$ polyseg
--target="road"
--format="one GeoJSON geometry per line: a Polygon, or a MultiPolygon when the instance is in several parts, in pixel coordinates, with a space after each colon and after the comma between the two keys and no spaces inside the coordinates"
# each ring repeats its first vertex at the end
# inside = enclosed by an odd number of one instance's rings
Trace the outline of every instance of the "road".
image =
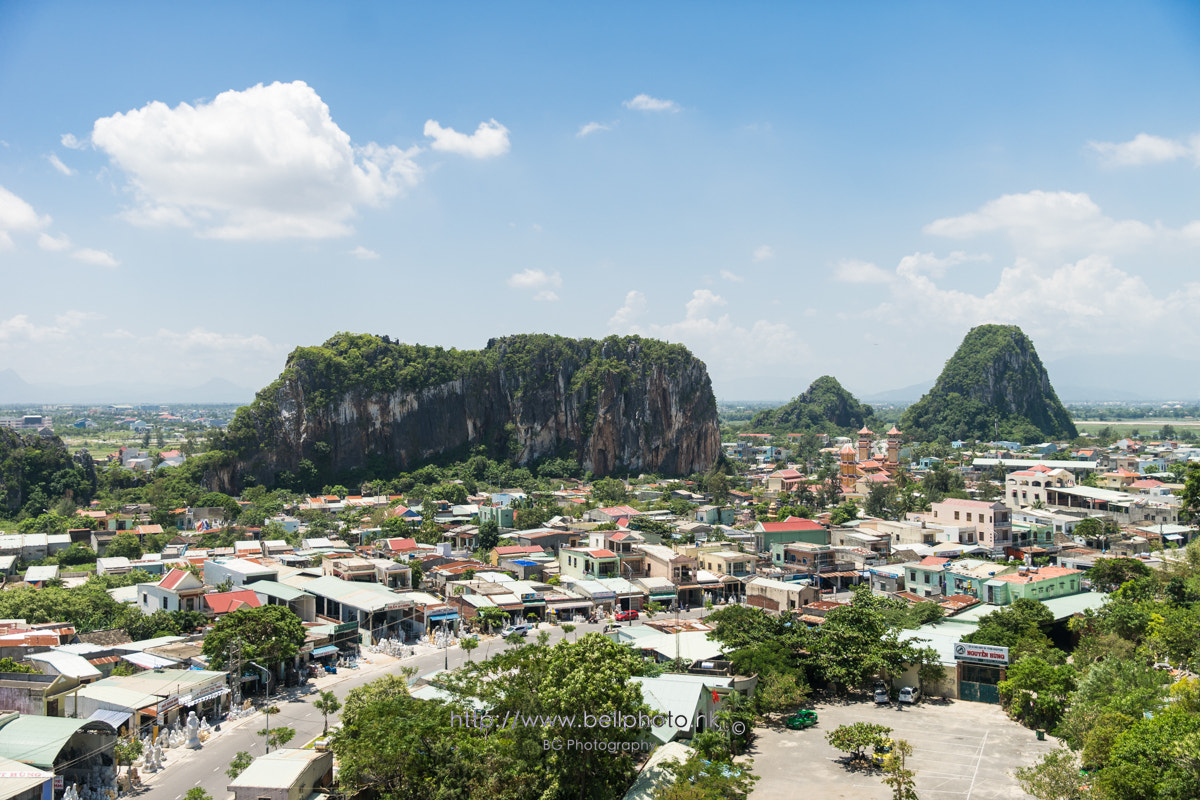
{"type": "MultiPolygon", "coordinates": [[[[222,724],[222,731],[212,736],[198,752],[175,747],[167,751],[166,769],[154,775],[142,774],[143,786],[139,796],[146,800],[180,800],[189,789],[199,786],[217,800],[228,797],[226,769],[239,750],[258,756],[264,754],[264,737],[255,734],[264,727],[264,715],[258,713],[222,724]]],[[[453,669],[467,662],[466,653],[456,646],[447,649],[423,654],[404,659],[392,659],[369,654],[365,656],[379,661],[355,669],[339,669],[338,674],[312,681],[319,690],[332,690],[343,702],[349,691],[387,674],[398,673],[403,667],[415,667],[419,676],[446,667],[453,669]]],[[[319,696],[315,693],[292,700],[282,696],[272,700],[281,713],[271,716],[271,728],[287,726],[295,729],[296,734],[289,746],[300,746],[322,733],[323,717],[310,703],[319,696]]],[[[511,646],[498,637],[483,640],[471,659],[478,662],[511,646]]],[[[551,645],[563,638],[562,628],[543,624],[528,636],[532,640],[542,629],[549,633],[551,645]]],[[[604,630],[604,623],[578,625],[571,635],[573,639],[585,633],[604,630]]],[[[704,613],[700,608],[679,614],[681,618],[696,619],[704,613]]],[[[631,624],[642,624],[645,617],[631,624]]],[[[664,613],[658,619],[668,619],[664,613]]]]}

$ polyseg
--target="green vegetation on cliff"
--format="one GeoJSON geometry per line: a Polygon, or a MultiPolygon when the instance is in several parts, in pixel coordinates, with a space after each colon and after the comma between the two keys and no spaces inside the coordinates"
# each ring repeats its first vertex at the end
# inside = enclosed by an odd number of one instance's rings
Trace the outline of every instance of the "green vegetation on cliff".
{"type": "Polygon", "coordinates": [[[815,380],[806,391],[783,406],[759,412],[750,422],[748,429],[758,431],[841,434],[859,430],[864,425],[871,425],[875,419],[874,411],[870,406],[861,403],[832,376],[822,376],[815,380]]]}
{"type": "Polygon", "coordinates": [[[465,454],[482,445],[489,456],[528,466],[546,459],[566,459],[601,474],[627,467],[689,472],[710,463],[719,446],[715,400],[704,366],[683,346],[635,336],[580,340],[537,333],[492,339],[483,350],[471,351],[405,344],[375,335],[339,333],[322,345],[294,349],[280,377],[258,393],[251,404],[238,410],[218,448],[232,454],[231,472],[218,484],[232,486],[248,473],[270,484],[280,472],[314,471],[324,476],[355,468],[377,477],[465,454]]]}
{"type": "Polygon", "coordinates": [[[933,388],[919,401],[904,412],[900,428],[918,440],[931,441],[943,437],[953,440],[1016,440],[1027,444],[1049,439],[1073,439],[1077,434],[1075,427],[1050,384],[1047,373],[1029,338],[1017,326],[983,325],[971,330],[945,366],[933,388]]]}
{"type": "Polygon", "coordinates": [[[37,517],[50,509],[57,503],[65,499],[72,505],[91,500],[96,488],[96,476],[90,458],[84,453],[74,460],[60,438],[56,436],[44,437],[36,433],[24,435],[10,429],[0,428],[0,517],[37,517]]]}

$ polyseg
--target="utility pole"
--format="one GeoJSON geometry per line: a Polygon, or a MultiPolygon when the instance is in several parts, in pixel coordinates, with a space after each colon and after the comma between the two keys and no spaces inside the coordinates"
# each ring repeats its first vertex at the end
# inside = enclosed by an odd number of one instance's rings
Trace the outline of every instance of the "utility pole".
{"type": "Polygon", "coordinates": [[[231,708],[240,708],[242,700],[241,692],[242,684],[242,644],[239,637],[234,637],[228,644],[228,663],[233,674],[233,684],[231,688],[231,708]]]}

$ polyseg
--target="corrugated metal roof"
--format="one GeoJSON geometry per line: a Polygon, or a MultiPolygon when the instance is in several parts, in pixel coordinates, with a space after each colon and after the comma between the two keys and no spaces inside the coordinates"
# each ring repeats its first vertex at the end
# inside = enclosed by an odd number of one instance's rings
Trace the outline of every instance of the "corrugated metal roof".
{"type": "Polygon", "coordinates": [[[52,769],[57,756],[70,739],[79,731],[90,730],[116,734],[112,725],[98,720],[87,720],[29,715],[20,715],[0,727],[0,756],[45,769],[52,769]]]}

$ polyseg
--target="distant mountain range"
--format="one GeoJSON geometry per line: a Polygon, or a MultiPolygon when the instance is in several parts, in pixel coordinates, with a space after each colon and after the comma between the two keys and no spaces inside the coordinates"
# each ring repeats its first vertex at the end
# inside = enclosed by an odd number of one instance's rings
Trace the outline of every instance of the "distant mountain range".
{"type": "Polygon", "coordinates": [[[111,382],[89,385],[33,384],[24,380],[12,369],[0,370],[0,406],[36,404],[65,404],[82,405],[108,403],[248,403],[253,397],[254,391],[217,377],[195,386],[111,382]]]}

